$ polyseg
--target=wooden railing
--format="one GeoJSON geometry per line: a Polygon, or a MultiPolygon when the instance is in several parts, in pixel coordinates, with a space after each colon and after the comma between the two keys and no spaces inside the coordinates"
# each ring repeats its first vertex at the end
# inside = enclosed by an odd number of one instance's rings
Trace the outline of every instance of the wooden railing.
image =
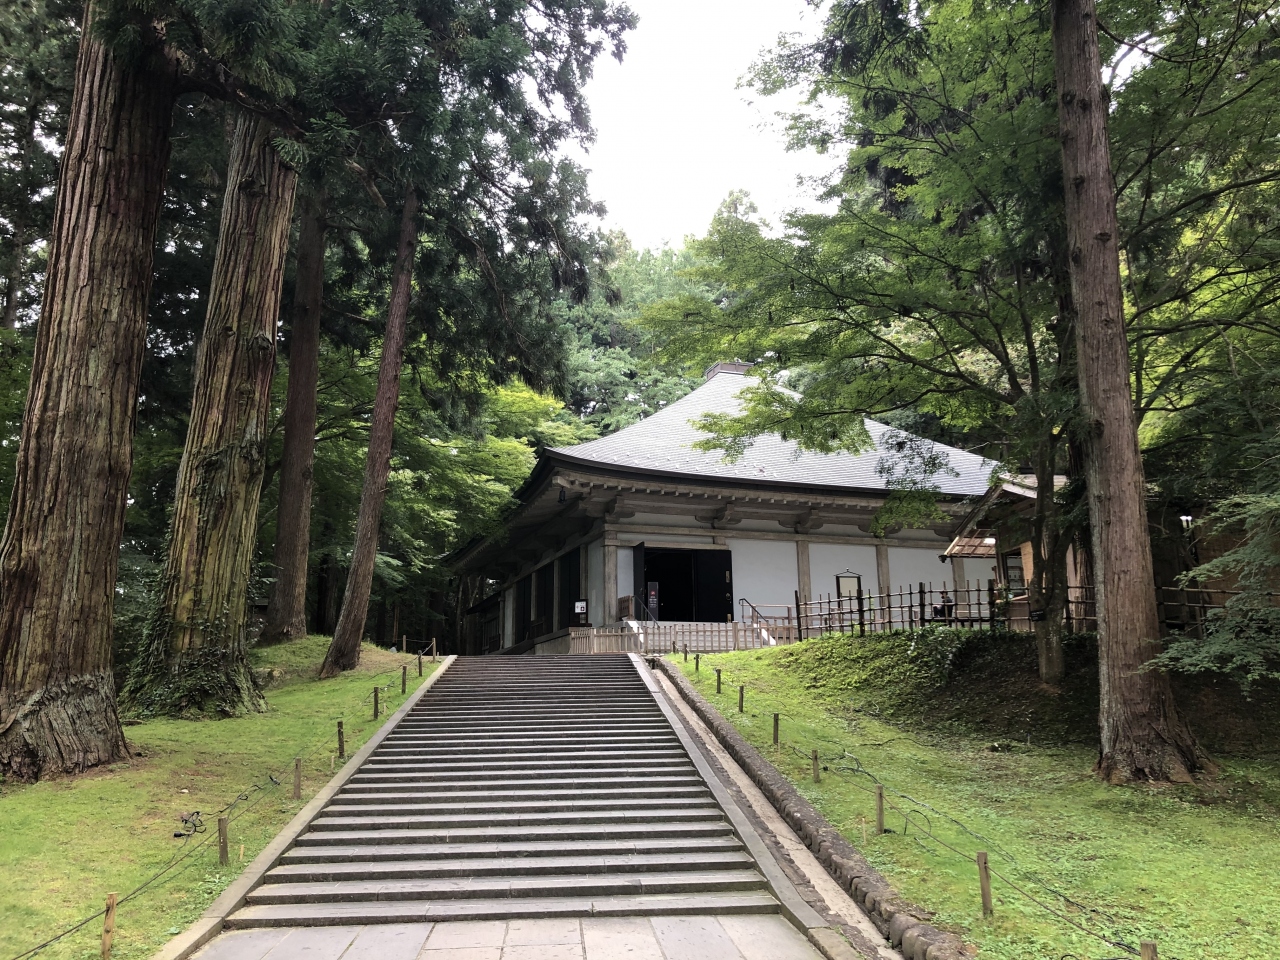
{"type": "MultiPolygon", "coordinates": [[[[1031,632],[1042,615],[1031,610],[1026,592],[1013,592],[989,580],[986,585],[970,582],[960,587],[922,583],[881,594],[856,594],[851,597],[823,597],[794,606],[757,604],[740,599],[738,621],[701,623],[628,620],[612,626],[570,629],[570,653],[633,652],[652,655],[673,652],[726,652],[776,646],[832,632],[856,635],[939,626],[974,629],[1031,632]]],[[[1202,637],[1206,618],[1238,591],[1162,588],[1156,591],[1163,633],[1180,632],[1202,637]]],[[[1066,631],[1080,633],[1097,631],[1096,607],[1092,587],[1070,587],[1064,613],[1066,631]]]]}

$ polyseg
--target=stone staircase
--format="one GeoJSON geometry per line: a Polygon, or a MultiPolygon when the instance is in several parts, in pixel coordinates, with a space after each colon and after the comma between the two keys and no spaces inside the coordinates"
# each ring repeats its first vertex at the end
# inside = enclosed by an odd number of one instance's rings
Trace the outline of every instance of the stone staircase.
{"type": "Polygon", "coordinates": [[[627,655],[459,659],[378,747],[226,923],[228,928],[557,917],[778,913],[778,904],[627,655]]]}

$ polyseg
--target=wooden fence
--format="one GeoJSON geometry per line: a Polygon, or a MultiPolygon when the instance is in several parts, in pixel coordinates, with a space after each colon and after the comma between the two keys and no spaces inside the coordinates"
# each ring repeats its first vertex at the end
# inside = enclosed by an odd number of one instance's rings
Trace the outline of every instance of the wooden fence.
{"type": "MultiPolygon", "coordinates": [[[[881,594],[858,593],[850,597],[825,597],[792,605],[758,605],[740,599],[739,619],[728,623],[656,622],[646,618],[598,628],[571,628],[570,653],[631,652],[653,654],[684,651],[706,653],[755,649],[791,643],[833,631],[852,635],[940,627],[1031,632],[1044,613],[1031,610],[1027,593],[1013,592],[991,580],[984,584],[969,582],[962,586],[922,583],[881,594]]],[[[1214,610],[1221,608],[1235,591],[1158,588],[1157,601],[1163,634],[1182,633],[1203,637],[1205,621],[1214,610]]],[[[1067,632],[1096,632],[1096,607],[1092,587],[1069,587],[1064,616],[1067,632]]]]}

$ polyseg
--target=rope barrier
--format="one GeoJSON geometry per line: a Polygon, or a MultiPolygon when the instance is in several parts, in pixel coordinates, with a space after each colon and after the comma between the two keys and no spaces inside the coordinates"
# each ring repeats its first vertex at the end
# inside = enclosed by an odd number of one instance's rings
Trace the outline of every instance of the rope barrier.
{"type": "MultiPolygon", "coordinates": [[[[186,829],[174,832],[174,839],[182,838],[183,844],[165,864],[136,887],[117,900],[117,908],[150,889],[180,864],[188,860],[212,841],[216,835],[207,833],[202,810],[180,815],[180,821],[186,829]],[[189,841],[196,835],[204,835],[202,839],[188,850],[189,841]]],[[[214,813],[213,818],[227,813],[231,824],[244,816],[265,797],[268,788],[254,782],[228,803],[214,813]],[[247,804],[231,817],[232,810],[240,803],[247,804]]],[[[103,909],[84,918],[45,941],[9,959],[24,960],[55,944],[104,916],[107,910],[103,909]]],[[[341,715],[325,718],[325,724],[348,720],[356,710],[370,701],[373,695],[372,688],[360,701],[346,708],[341,715]]],[[[310,752],[295,755],[305,761],[315,756],[324,744],[332,740],[332,734],[326,732],[310,742],[310,752]]],[[[381,671],[368,679],[376,680],[382,677],[400,673],[399,669],[381,671]]],[[[271,787],[279,787],[282,781],[268,770],[267,777],[271,787]]],[[[397,685],[394,679],[374,688],[385,691],[397,685]]]]}
{"type": "MultiPolygon", "coordinates": [[[[876,791],[856,782],[847,775],[864,776],[882,788],[885,793],[925,809],[944,819],[969,836],[989,847],[1000,857],[1025,875],[1026,879],[1073,907],[1116,924],[1117,920],[1105,911],[1086,905],[1061,892],[1021,865],[1018,860],[997,842],[971,829],[960,820],[887,785],[839,742],[810,732],[798,734],[801,741],[824,743],[841,748],[841,756],[830,758],[817,757],[824,771],[831,772],[843,783],[866,794],[876,796],[876,791]],[[841,767],[839,762],[851,759],[856,767],[841,767]]],[[[1128,943],[1105,935],[1086,926],[1046,904],[1000,872],[989,868],[989,872],[1007,886],[1058,920],[1111,947],[1126,951],[1129,956],[1140,956],[1140,950],[1128,943]]],[[[918,810],[908,810],[886,798],[883,805],[904,818],[903,835],[907,834],[915,816],[917,831],[970,866],[975,862],[975,855],[964,852],[937,835],[928,815],[918,810]]],[[[812,754],[789,742],[786,748],[808,765],[812,759],[812,754]]],[[[721,666],[721,677],[731,690],[746,680],[731,675],[721,666]]],[[[778,706],[779,702],[768,695],[756,692],[752,700],[768,706],[778,706]]],[[[799,719],[780,710],[767,711],[803,724],[799,719]]],[[[940,856],[923,844],[918,837],[912,837],[916,844],[931,855],[940,856]]],[[[1062,960],[1080,959],[1068,953],[1062,960]]],[[[883,743],[905,738],[895,737],[883,743]]],[[[1106,960],[1129,960],[1125,957],[1106,960]]]]}

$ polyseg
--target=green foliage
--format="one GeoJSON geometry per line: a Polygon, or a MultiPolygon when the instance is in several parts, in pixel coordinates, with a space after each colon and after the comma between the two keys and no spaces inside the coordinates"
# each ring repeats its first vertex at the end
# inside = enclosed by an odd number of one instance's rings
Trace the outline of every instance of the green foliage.
{"type": "MultiPolygon", "coordinates": [[[[831,636],[764,650],[702,656],[701,671],[677,659],[687,678],[907,898],[934,912],[933,922],[960,934],[986,958],[1109,957],[1124,955],[1058,918],[995,877],[995,917],[982,919],[973,856],[987,850],[993,870],[1071,921],[1135,948],[1140,938],[1158,941],[1161,955],[1223,960],[1269,948],[1280,907],[1270,862],[1280,851],[1280,766],[1272,760],[1225,756],[1220,780],[1182,788],[1110,787],[1093,778],[1089,730],[1096,722],[1096,684],[1068,683],[1050,692],[1035,680],[1035,644],[1028,638],[922,631],[913,635],[831,636]],[[874,782],[885,785],[888,833],[875,836],[874,782]],[[810,777],[810,750],[818,749],[823,770],[819,784],[810,777]],[[772,713],[781,713],[781,750],[772,748],[772,713]],[[746,713],[737,713],[737,684],[746,684],[746,713]],[[716,696],[714,667],[723,669],[723,695],[716,696]],[[1065,728],[1059,724],[1064,713],[1079,717],[1065,728]],[[896,808],[912,812],[910,824],[896,808]]],[[[1240,720],[1239,698],[1225,697],[1240,720]]],[[[1211,700],[1198,689],[1197,704],[1211,700]]],[[[1274,736],[1274,706],[1268,731],[1274,736]]]]}
{"type": "Polygon", "coordinates": [[[906,691],[926,695],[944,686],[951,679],[953,666],[961,652],[970,644],[989,644],[998,639],[985,631],[931,625],[916,631],[886,631],[855,638],[847,634],[833,633],[780,649],[777,658],[779,668],[791,671],[807,685],[821,686],[823,696],[843,699],[852,691],[869,686],[885,690],[899,685],[906,691]]]}
{"type": "Polygon", "coordinates": [[[44,266],[43,244],[51,227],[54,198],[50,185],[56,176],[74,68],[77,34],[74,23],[78,6],[59,0],[14,0],[0,9],[0,286],[0,329],[32,323],[38,313],[44,266]]]}
{"type": "MultiPolygon", "coordinates": [[[[176,852],[195,853],[162,881],[119,908],[113,956],[126,960],[144,960],[199,916],[333,775],[335,721],[342,718],[349,754],[362,746],[384,721],[374,722],[368,701],[372,685],[383,685],[382,702],[389,711],[400,706],[400,664],[410,664],[411,694],[416,688],[415,660],[366,646],[358,669],[333,680],[318,681],[315,674],[329,638],[309,637],[253,652],[254,666],[281,678],[268,690],[269,712],[218,721],[151,720],[126,726],[132,757],[86,777],[52,780],[30,785],[0,782],[0,869],[22,881],[0,885],[0,955],[12,957],[101,909],[107,891],[129,892],[166,864],[176,852]],[[249,796],[231,809],[229,866],[218,866],[215,813],[243,793],[249,796]],[[180,816],[201,810],[205,829],[187,842],[172,835],[183,828],[180,816]],[[294,802],[290,795],[294,757],[303,756],[303,799],[294,802]]],[[[59,960],[98,956],[101,924],[91,924],[39,954],[59,960]]]]}
{"type": "Polygon", "coordinates": [[[1222,502],[1202,524],[1242,533],[1240,544],[1183,576],[1184,585],[1194,589],[1197,582],[1224,580],[1235,583],[1240,592],[1229,597],[1224,608],[1210,611],[1203,624],[1203,639],[1190,635],[1174,635],[1151,666],[1191,673],[1223,673],[1237,681],[1247,696],[1259,679],[1280,679],[1280,608],[1277,604],[1277,587],[1280,583],[1280,493],[1238,495],[1222,502]]]}
{"type": "Polygon", "coordinates": [[[0,515],[7,512],[8,501],[13,481],[13,472],[21,430],[30,365],[32,340],[16,332],[0,330],[0,515]]]}
{"type": "Polygon", "coordinates": [[[604,433],[611,433],[641,419],[688,393],[696,384],[696,377],[687,375],[684,361],[666,362],[657,353],[662,340],[635,322],[645,307],[673,296],[709,293],[705,287],[687,276],[695,263],[689,250],[635,251],[623,235],[610,236],[613,248],[608,263],[608,287],[596,290],[589,300],[568,310],[565,320],[571,350],[568,360],[568,405],[578,416],[604,433]]]}

